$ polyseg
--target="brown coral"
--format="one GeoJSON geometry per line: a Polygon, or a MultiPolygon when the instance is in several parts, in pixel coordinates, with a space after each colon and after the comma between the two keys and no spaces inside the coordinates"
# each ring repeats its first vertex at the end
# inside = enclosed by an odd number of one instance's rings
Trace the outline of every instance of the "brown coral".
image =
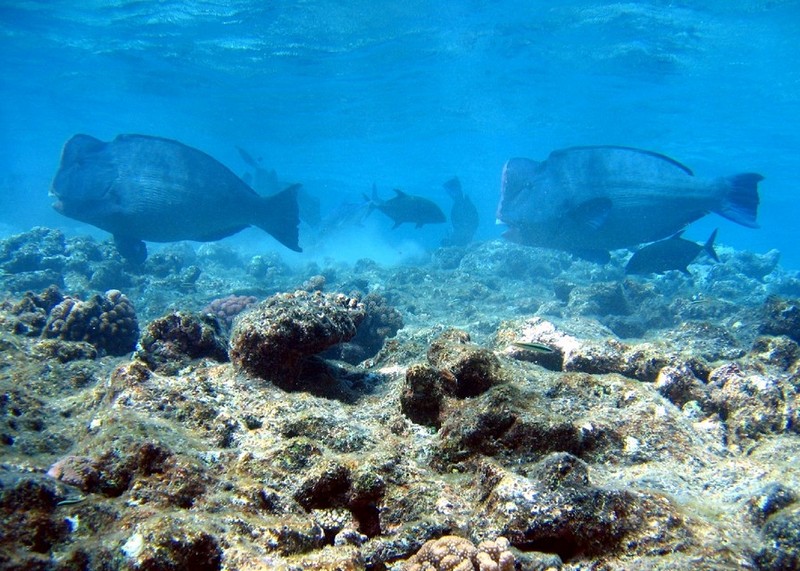
{"type": "Polygon", "coordinates": [[[134,349],[139,333],[137,320],[133,306],[126,296],[118,290],[109,290],[103,296],[95,295],[85,302],[66,295],[50,312],[42,333],[43,338],[56,338],[68,341],[83,341],[94,345],[99,351],[114,355],[123,355],[130,352],[134,349]]]}
{"type": "Polygon", "coordinates": [[[455,536],[444,536],[438,539],[426,542],[415,555],[407,560],[404,567],[404,571],[513,571],[515,563],[514,555],[508,550],[509,542],[505,537],[499,537],[493,541],[483,541],[477,547],[467,539],[455,536]]]}

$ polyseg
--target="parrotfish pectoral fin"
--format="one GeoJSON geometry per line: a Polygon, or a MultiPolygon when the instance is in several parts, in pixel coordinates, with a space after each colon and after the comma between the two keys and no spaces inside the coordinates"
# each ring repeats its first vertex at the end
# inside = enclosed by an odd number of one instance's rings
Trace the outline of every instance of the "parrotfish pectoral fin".
{"type": "Polygon", "coordinates": [[[299,209],[297,199],[297,192],[301,185],[295,184],[274,195],[261,198],[262,208],[255,225],[269,233],[277,240],[290,249],[299,252],[303,251],[299,245],[299,209]]]}
{"type": "Polygon", "coordinates": [[[728,219],[745,226],[758,229],[759,225],[756,220],[759,203],[758,184],[765,177],[756,173],[743,173],[722,179],[727,186],[727,190],[718,213],[728,219]]]}
{"type": "Polygon", "coordinates": [[[612,203],[610,199],[606,198],[595,198],[582,203],[572,211],[572,216],[581,224],[586,226],[592,230],[599,230],[605,223],[611,211],[612,203]]]}
{"type": "Polygon", "coordinates": [[[115,245],[119,253],[128,261],[136,265],[143,264],[147,257],[147,251],[146,244],[141,240],[137,238],[132,238],[124,236],[114,235],[114,239],[115,245]]]}

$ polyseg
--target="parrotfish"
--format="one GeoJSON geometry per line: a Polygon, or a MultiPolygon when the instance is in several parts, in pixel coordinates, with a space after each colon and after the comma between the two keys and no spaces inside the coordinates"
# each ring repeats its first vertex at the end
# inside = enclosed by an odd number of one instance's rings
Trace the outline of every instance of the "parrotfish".
{"type": "Polygon", "coordinates": [[[50,193],[56,200],[52,207],[66,216],[95,226],[111,233],[121,254],[129,260],[140,263],[146,259],[147,253],[144,241],[169,242],[182,240],[213,241],[232,235],[251,225],[262,228],[291,250],[301,251],[298,241],[298,208],[296,194],[300,185],[293,185],[272,196],[261,196],[226,167],[206,153],[174,140],[144,135],[120,135],[108,143],[87,135],[72,136],[63,149],[60,166],[53,181],[50,193]]]}
{"type": "Polygon", "coordinates": [[[598,261],[607,261],[611,250],[659,240],[672,236],[690,223],[713,211],[744,226],[755,227],[759,198],[757,185],[763,178],[760,174],[752,173],[709,179],[696,178],[688,167],[666,156],[651,151],[615,146],[572,147],[552,152],[545,161],[539,162],[524,158],[511,158],[505,165],[502,177],[502,191],[497,213],[498,221],[508,225],[507,239],[524,244],[564,250],[598,261]]]}

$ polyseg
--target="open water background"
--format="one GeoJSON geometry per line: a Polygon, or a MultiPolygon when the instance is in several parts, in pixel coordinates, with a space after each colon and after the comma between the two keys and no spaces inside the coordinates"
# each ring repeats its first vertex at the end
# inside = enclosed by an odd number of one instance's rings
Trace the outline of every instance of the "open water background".
{"type": "MultiPolygon", "coordinates": [[[[763,173],[759,230],[746,229],[713,215],[691,226],[685,236],[700,241],[719,226],[718,243],[759,252],[778,248],[786,268],[800,269],[798,238],[800,159],[800,2],[719,0],[684,2],[505,1],[501,2],[408,0],[168,2],[55,0],[0,3],[0,236],[43,225],[104,238],[105,234],[52,212],[47,193],[64,141],[79,131],[108,141],[119,133],[135,132],[175,138],[210,153],[238,173],[247,170],[234,145],[244,147],[285,180],[301,182],[322,200],[323,214],[342,201],[358,201],[374,182],[385,199],[394,186],[435,199],[447,213],[451,204],[440,184],[456,173],[483,216],[478,239],[498,237],[503,229],[493,225],[502,165],[511,155],[542,159],[552,150],[572,145],[619,144],[660,151],[690,166],[699,177],[750,171],[763,173]]],[[[390,231],[391,221],[375,214],[346,240],[315,249],[320,254],[393,262],[408,252],[437,246],[447,229],[443,226],[390,231]]],[[[258,248],[281,249],[273,240],[255,229],[237,238],[258,248]]],[[[302,256],[280,249],[289,261],[316,254],[314,247],[302,256]]]]}

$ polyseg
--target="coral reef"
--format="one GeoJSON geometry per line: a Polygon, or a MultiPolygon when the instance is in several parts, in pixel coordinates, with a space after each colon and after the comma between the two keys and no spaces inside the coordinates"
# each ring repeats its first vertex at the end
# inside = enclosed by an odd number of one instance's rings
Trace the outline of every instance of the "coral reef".
{"type": "Polygon", "coordinates": [[[294,293],[278,294],[262,302],[238,318],[232,330],[230,342],[230,357],[234,365],[253,376],[265,379],[287,389],[295,388],[305,360],[329,347],[352,339],[365,314],[363,305],[356,299],[340,294],[324,294],[318,291],[311,293],[299,290],[294,293]]]}
{"type": "MultiPolygon", "coordinates": [[[[87,343],[103,354],[122,355],[129,353],[134,349],[139,333],[136,313],[130,300],[118,290],[109,290],[103,295],[96,294],[86,301],[62,294],[56,286],[51,286],[38,295],[28,291],[18,302],[4,302],[3,306],[7,313],[0,321],[8,329],[18,334],[30,336],[40,336],[45,339],[87,343]]],[[[75,348],[58,348],[51,342],[49,352],[54,355],[63,350],[74,352],[75,348]]],[[[43,344],[40,350],[49,345],[43,344]]]]}
{"type": "Polygon", "coordinates": [[[227,296],[213,300],[203,308],[202,312],[211,314],[216,317],[229,328],[230,328],[235,318],[243,311],[259,301],[255,296],[247,296],[231,294],[227,296]]]}
{"type": "Polygon", "coordinates": [[[66,296],[50,310],[42,332],[44,338],[55,338],[71,341],[82,341],[92,344],[100,351],[113,355],[125,355],[134,349],[139,333],[137,318],[133,306],[126,296],[118,290],[108,290],[104,296],[97,294],[85,301],[66,296]]]}
{"type": "Polygon", "coordinates": [[[17,569],[234,569],[245,571],[309,569],[503,569],[512,564],[519,569],[603,570],[780,569],[797,568],[800,431],[800,346],[794,334],[799,277],[777,266],[777,257],[719,249],[721,264],[693,266],[691,279],[677,271],[656,277],[624,278],[625,252],[615,252],[604,267],[557,252],[492,241],[437,253],[431,263],[385,268],[368,259],[349,264],[326,260],[292,269],[274,256],[247,256],[222,243],[208,248],[179,243],[154,250],[148,263],[130,268],[107,243],[38,230],[0,242],[4,268],[0,283],[15,296],[0,302],[0,568],[17,569]],[[113,306],[105,291],[122,290],[144,325],[137,354],[115,355],[86,328],[113,306]],[[64,285],[18,295],[9,285],[53,269],[64,285]],[[220,298],[221,317],[200,314],[211,292],[237,292],[241,297],[220,298]],[[225,363],[225,319],[236,313],[231,338],[238,360],[225,363]],[[44,239],[46,255],[36,257],[34,241],[44,239]],[[321,361],[330,354],[359,363],[321,361]],[[240,312],[253,298],[267,299],[240,312]]]}
{"type": "Polygon", "coordinates": [[[509,544],[508,540],[502,537],[492,541],[483,541],[477,547],[469,540],[455,536],[446,536],[426,542],[415,555],[406,561],[403,571],[513,571],[515,567],[515,560],[513,554],[508,550],[509,544]]]}
{"type": "Polygon", "coordinates": [[[186,365],[191,359],[209,358],[219,362],[228,361],[227,343],[223,336],[221,323],[213,316],[206,314],[199,315],[182,312],[173,312],[149,323],[142,335],[136,356],[144,361],[152,370],[173,374],[186,365]]]}
{"type": "Polygon", "coordinates": [[[772,296],[766,300],[764,311],[764,318],[760,328],[760,332],[769,335],[785,335],[789,337],[794,341],[800,343],[800,300],[789,300],[780,298],[776,296],[772,296]]]}

